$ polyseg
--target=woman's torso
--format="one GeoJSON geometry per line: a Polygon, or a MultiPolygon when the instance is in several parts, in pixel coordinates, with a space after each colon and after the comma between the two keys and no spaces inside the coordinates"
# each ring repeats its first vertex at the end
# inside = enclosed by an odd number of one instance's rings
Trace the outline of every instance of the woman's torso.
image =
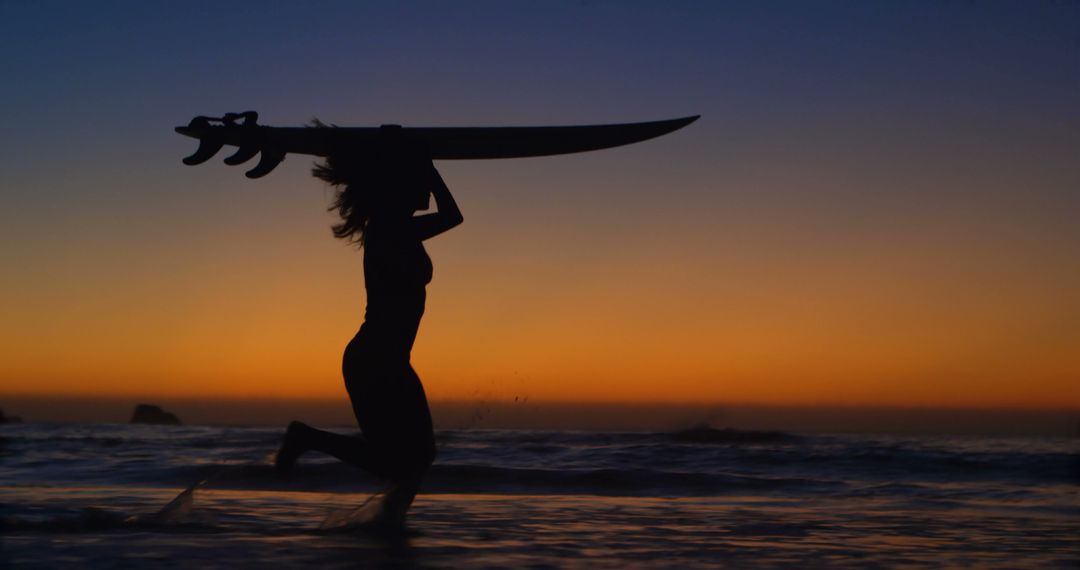
{"type": "Polygon", "coordinates": [[[432,263],[421,242],[407,232],[405,228],[381,227],[373,224],[365,236],[364,251],[364,269],[367,304],[364,323],[361,329],[365,336],[382,345],[381,349],[396,353],[403,351],[406,358],[412,346],[424,310],[426,293],[425,288],[432,278],[432,263]]]}

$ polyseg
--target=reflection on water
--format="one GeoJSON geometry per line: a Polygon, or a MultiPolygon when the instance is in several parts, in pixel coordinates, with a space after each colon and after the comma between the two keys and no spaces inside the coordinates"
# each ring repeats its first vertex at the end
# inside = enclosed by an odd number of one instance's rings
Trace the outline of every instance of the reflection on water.
{"type": "Polygon", "coordinates": [[[1075,512],[1017,509],[1006,503],[954,507],[908,506],[883,498],[802,500],[755,496],[661,498],[533,495],[422,495],[415,504],[408,535],[395,537],[362,535],[319,535],[314,530],[328,511],[364,501],[368,495],[217,490],[197,490],[190,518],[156,526],[127,527],[119,521],[136,514],[152,512],[174,497],[161,489],[0,487],[0,500],[6,507],[2,562],[17,567],[52,567],[75,561],[91,566],[117,566],[159,560],[195,566],[245,568],[278,565],[342,568],[365,566],[461,567],[543,565],[566,567],[776,566],[782,564],[839,565],[1007,565],[1013,567],[1066,567],[1080,561],[1080,546],[1074,541],[1080,522],[1075,512]],[[85,519],[82,528],[68,524],[93,506],[100,515],[85,519]]]}
{"type": "Polygon", "coordinates": [[[0,426],[0,568],[181,566],[230,568],[308,566],[323,569],[361,567],[616,567],[879,566],[928,565],[935,566],[1078,567],[1080,555],[1080,440],[1073,438],[1020,438],[794,434],[778,436],[739,432],[695,433],[693,439],[672,434],[486,430],[442,432],[439,457],[412,512],[409,535],[320,534],[316,530],[328,513],[361,504],[378,487],[376,481],[335,460],[307,455],[292,479],[283,480],[265,458],[279,444],[280,429],[183,426],[76,425],[17,424],[0,426]],[[207,485],[162,514],[162,509],[188,486],[206,479],[207,485]]]}

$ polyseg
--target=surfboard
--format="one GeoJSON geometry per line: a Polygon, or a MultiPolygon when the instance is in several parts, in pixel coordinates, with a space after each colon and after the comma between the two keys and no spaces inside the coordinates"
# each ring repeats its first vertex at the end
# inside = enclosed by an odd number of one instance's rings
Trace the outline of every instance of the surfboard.
{"type": "Polygon", "coordinates": [[[225,159],[225,164],[238,165],[261,154],[258,165],[245,173],[250,179],[267,175],[290,153],[325,157],[338,152],[349,151],[361,152],[378,147],[391,137],[418,145],[434,160],[502,159],[547,156],[591,151],[627,145],[658,137],[682,128],[699,119],[698,115],[659,121],[594,125],[514,127],[403,127],[399,125],[383,125],[379,127],[274,127],[257,125],[257,112],[250,111],[243,113],[231,113],[219,118],[198,116],[187,125],[174,128],[177,133],[200,140],[196,153],[183,159],[184,164],[195,165],[209,160],[226,145],[239,147],[237,151],[225,159]]]}

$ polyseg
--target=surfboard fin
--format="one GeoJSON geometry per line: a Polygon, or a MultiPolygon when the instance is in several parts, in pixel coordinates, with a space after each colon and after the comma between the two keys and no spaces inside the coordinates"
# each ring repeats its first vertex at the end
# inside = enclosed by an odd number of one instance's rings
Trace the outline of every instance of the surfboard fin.
{"type": "Polygon", "coordinates": [[[195,153],[187,157],[183,158],[183,163],[187,165],[197,165],[207,161],[215,155],[225,144],[223,140],[211,137],[205,137],[200,140],[200,144],[195,153]]]}
{"type": "Polygon", "coordinates": [[[224,159],[224,163],[228,165],[239,165],[253,158],[255,155],[259,153],[260,149],[257,145],[253,145],[249,146],[242,146],[233,154],[224,159]]]}
{"type": "Polygon", "coordinates": [[[253,168],[245,173],[245,176],[252,179],[259,178],[266,175],[279,165],[285,158],[285,152],[277,149],[268,149],[262,149],[259,163],[253,168]]]}

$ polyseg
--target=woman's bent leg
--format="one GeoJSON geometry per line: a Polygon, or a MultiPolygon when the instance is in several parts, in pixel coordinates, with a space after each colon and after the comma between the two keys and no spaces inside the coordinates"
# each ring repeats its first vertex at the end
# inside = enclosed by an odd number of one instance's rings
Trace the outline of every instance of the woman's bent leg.
{"type": "Polygon", "coordinates": [[[379,463],[377,473],[391,480],[399,480],[423,474],[433,461],[435,450],[432,422],[425,394],[419,378],[411,367],[406,363],[402,365],[386,366],[360,371],[346,367],[346,384],[355,414],[365,440],[379,463]]]}
{"type": "Polygon", "coordinates": [[[434,459],[436,451],[431,417],[425,394],[419,378],[410,365],[406,364],[389,371],[384,369],[374,376],[354,377],[347,384],[355,412],[365,438],[378,462],[377,472],[390,481],[381,509],[379,524],[394,526],[402,525],[406,514],[418,491],[423,478],[434,459]]]}

